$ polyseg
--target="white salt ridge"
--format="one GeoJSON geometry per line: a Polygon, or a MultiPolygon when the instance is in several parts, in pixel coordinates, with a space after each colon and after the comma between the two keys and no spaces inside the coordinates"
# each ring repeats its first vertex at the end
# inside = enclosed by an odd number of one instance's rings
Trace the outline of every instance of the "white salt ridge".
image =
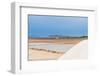
{"type": "Polygon", "coordinates": [[[59,60],[70,59],[87,59],[88,57],[88,40],[85,40],[81,41],[81,42],[77,44],[73,47],[67,52],[59,58],[59,60]]]}
{"type": "Polygon", "coordinates": [[[76,44],[61,44],[49,43],[29,43],[29,48],[33,48],[44,49],[58,52],[66,52],[74,46],[76,44]]]}

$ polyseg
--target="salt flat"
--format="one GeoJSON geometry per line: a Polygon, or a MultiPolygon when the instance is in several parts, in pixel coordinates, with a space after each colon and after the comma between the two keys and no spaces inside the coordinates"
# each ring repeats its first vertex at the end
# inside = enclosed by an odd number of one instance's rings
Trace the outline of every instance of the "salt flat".
{"type": "Polygon", "coordinates": [[[29,43],[29,49],[34,48],[43,49],[52,50],[58,52],[66,52],[74,46],[76,44],[62,44],[50,43],[29,43]]]}

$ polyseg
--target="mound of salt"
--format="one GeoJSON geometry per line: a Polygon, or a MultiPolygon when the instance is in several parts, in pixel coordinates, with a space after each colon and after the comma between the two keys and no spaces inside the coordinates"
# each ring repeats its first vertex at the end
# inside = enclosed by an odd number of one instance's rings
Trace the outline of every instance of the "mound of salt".
{"type": "Polygon", "coordinates": [[[81,41],[81,42],[77,44],[69,50],[63,55],[59,58],[59,60],[70,59],[86,59],[88,56],[88,40],[85,40],[81,41]]]}

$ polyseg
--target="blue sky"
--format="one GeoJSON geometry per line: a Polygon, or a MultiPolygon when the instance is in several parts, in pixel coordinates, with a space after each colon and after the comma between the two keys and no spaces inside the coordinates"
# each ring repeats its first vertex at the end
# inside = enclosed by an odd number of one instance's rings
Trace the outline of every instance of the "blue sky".
{"type": "Polygon", "coordinates": [[[80,36],[87,36],[88,34],[88,18],[86,17],[70,16],[45,16],[33,15],[29,15],[28,18],[28,36],[31,37],[48,37],[50,35],[56,35],[71,36],[75,37],[80,36]]]}

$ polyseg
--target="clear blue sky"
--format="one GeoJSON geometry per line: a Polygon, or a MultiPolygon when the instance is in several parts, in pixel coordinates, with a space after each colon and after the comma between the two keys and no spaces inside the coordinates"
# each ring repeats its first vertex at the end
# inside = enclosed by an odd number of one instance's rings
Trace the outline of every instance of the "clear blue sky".
{"type": "Polygon", "coordinates": [[[29,15],[28,18],[28,36],[31,37],[48,37],[50,35],[60,35],[77,37],[78,36],[87,36],[88,34],[88,18],[86,17],[80,17],[76,16],[70,17],[72,16],[65,16],[67,17],[63,16],[41,16],[37,15],[39,16],[33,15],[29,15]]]}

